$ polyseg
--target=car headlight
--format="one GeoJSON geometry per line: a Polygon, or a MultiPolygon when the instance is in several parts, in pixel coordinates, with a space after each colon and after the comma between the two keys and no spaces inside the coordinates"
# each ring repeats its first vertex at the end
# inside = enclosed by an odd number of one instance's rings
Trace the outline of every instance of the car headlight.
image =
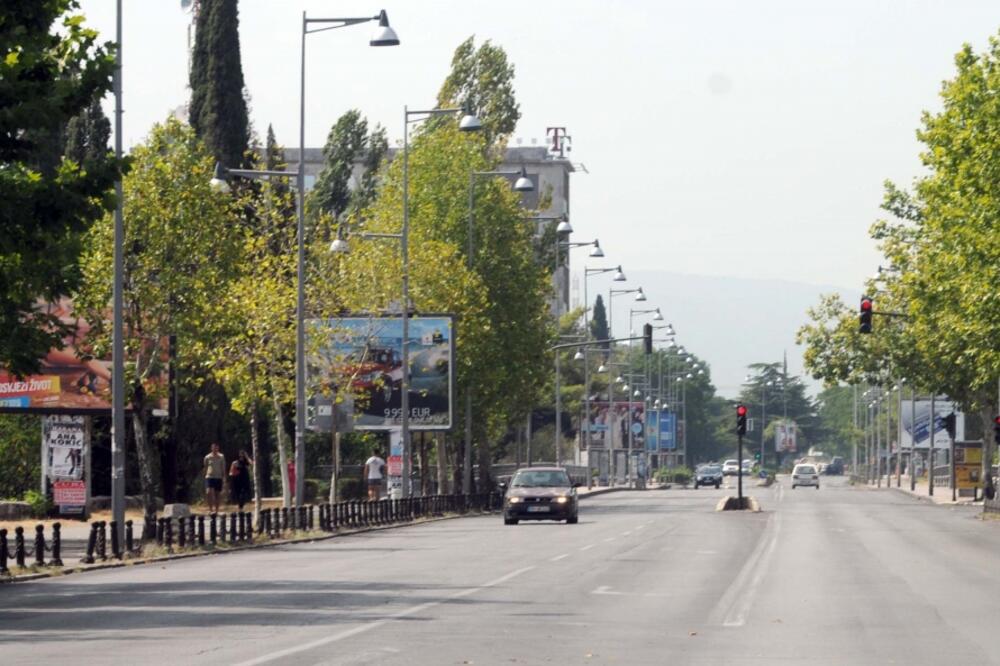
{"type": "Polygon", "coordinates": [[[564,504],[568,502],[569,501],[569,497],[563,496],[555,498],[556,503],[560,504],[564,504]]]}
{"type": "Polygon", "coordinates": [[[519,503],[523,500],[519,497],[510,497],[509,499],[508,497],[508,502],[512,504],[519,503]]]}

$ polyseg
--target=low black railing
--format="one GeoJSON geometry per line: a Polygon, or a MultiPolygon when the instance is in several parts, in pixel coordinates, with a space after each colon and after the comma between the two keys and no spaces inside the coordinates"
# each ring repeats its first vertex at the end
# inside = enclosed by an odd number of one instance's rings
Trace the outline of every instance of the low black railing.
{"type": "MultiPolygon", "coordinates": [[[[124,543],[120,542],[116,522],[94,521],[90,525],[85,551],[79,561],[90,564],[142,553],[142,542],[153,543],[169,551],[227,544],[235,545],[252,544],[256,538],[282,539],[297,533],[319,531],[331,533],[341,529],[359,529],[410,522],[423,518],[441,516],[449,513],[490,512],[502,509],[503,495],[495,492],[479,494],[437,495],[373,501],[354,500],[305,506],[262,509],[256,521],[252,512],[239,512],[169,517],[146,516],[139,539],[135,538],[133,520],[125,520],[124,543]]],[[[12,541],[8,529],[0,529],[0,575],[10,575],[9,562],[20,568],[63,566],[61,526],[58,522],[53,525],[47,539],[45,525],[36,525],[34,539],[26,539],[24,527],[15,527],[12,541]]]]}

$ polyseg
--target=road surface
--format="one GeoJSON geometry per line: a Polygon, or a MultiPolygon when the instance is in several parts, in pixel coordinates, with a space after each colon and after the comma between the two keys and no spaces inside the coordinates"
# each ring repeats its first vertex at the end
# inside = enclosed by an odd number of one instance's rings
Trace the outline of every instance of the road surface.
{"type": "Polygon", "coordinates": [[[934,506],[894,491],[850,488],[843,479],[825,479],[822,489],[790,489],[786,480],[770,489],[750,488],[764,506],[761,514],[714,512],[726,489],[664,490],[613,493],[583,500],[579,525],[541,523],[504,527],[498,515],[449,520],[298,545],[97,572],[0,587],[0,663],[7,664],[497,664],[1000,664],[1000,522],[980,522],[975,508],[934,506]]]}

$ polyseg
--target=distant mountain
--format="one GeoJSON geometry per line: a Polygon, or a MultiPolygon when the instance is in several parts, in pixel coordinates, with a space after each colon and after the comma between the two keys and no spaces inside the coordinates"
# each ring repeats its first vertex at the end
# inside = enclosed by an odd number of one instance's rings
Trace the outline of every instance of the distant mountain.
{"type": "MultiPolygon", "coordinates": [[[[747,372],[747,365],[758,362],[780,362],[786,350],[790,374],[803,374],[802,348],[795,344],[795,333],[807,320],[806,310],[817,303],[821,294],[839,293],[847,304],[860,299],[860,292],[844,288],[787,281],[683,274],[665,271],[631,270],[628,274],[628,288],[642,285],[648,301],[638,304],[629,297],[615,297],[612,330],[615,336],[622,336],[627,332],[629,309],[660,307],[665,321],[672,324],[677,332],[677,342],[709,363],[713,381],[721,396],[736,397],[747,372]]],[[[821,388],[819,382],[806,378],[814,393],[821,388]]],[[[636,315],[633,321],[637,331],[646,319],[636,315]]],[[[603,289],[604,299],[608,298],[606,285],[603,289]]],[[[592,302],[596,292],[589,296],[592,302]]]]}

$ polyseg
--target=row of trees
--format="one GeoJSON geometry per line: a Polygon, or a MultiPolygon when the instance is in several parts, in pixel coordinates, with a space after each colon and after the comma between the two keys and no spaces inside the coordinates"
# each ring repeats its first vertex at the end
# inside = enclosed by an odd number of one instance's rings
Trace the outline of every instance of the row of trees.
{"type": "MultiPolygon", "coordinates": [[[[286,465],[294,412],[295,260],[295,205],[288,182],[245,182],[222,194],[209,187],[215,164],[265,169],[283,169],[284,154],[270,127],[262,146],[250,122],[240,60],[237,0],[204,0],[197,4],[197,33],[191,72],[190,125],[172,117],[150,129],[146,139],[131,150],[124,179],[126,383],[137,476],[147,508],[158,498],[189,500],[201,453],[213,439],[233,451],[252,442],[258,488],[268,489],[270,459],[277,463],[286,500],[289,494],[286,465]],[[152,413],[172,389],[161,380],[172,371],[181,419],[152,419],[152,413]]],[[[440,106],[471,108],[483,121],[485,132],[468,136],[441,118],[416,131],[409,156],[411,299],[417,312],[454,312],[459,323],[456,358],[458,394],[471,387],[474,431],[482,470],[501,454],[493,444],[525,416],[546,379],[554,327],[548,315],[549,278],[521,203],[502,178],[476,182],[473,256],[467,256],[469,171],[496,170],[520,113],[513,89],[514,71],[501,47],[469,40],[460,45],[437,98],[440,106]]],[[[27,374],[59,339],[54,322],[34,312],[36,299],[72,295],[77,312],[93,325],[83,350],[97,358],[109,358],[113,233],[111,186],[120,166],[107,153],[107,122],[101,121],[99,100],[109,89],[113,45],[96,46],[96,33],[84,28],[74,0],[57,0],[19,9],[0,29],[17,48],[1,63],[0,98],[27,100],[25,114],[4,114],[2,204],[6,233],[0,241],[4,331],[11,331],[0,343],[0,365],[27,374]],[[74,127],[102,129],[83,141],[74,127]],[[71,135],[53,150],[47,135],[62,136],[71,135]]],[[[389,160],[385,130],[371,127],[359,111],[349,111],[332,126],[324,152],[325,166],[307,200],[307,316],[390,311],[398,301],[400,266],[397,245],[357,239],[356,231],[398,233],[402,216],[402,163],[389,160]],[[329,241],[338,234],[349,238],[351,254],[330,254],[329,241]],[[358,163],[364,168],[360,183],[351,179],[358,163]]],[[[465,442],[458,428],[442,439],[435,455],[454,462],[457,478],[465,442]]]]}
{"type": "MultiPolygon", "coordinates": [[[[837,296],[826,296],[808,313],[813,321],[799,331],[799,341],[806,346],[805,363],[814,376],[830,383],[889,385],[903,377],[923,394],[944,393],[967,413],[979,415],[978,431],[990,433],[1000,377],[1000,229],[1000,51],[1000,39],[992,37],[986,52],[976,53],[968,44],[955,56],[956,75],[941,86],[942,109],[936,113],[925,112],[917,136],[925,148],[919,157],[926,170],[907,190],[887,181],[883,206],[890,218],[877,221],[869,231],[887,260],[889,268],[865,284],[866,291],[874,300],[876,313],[895,313],[891,318],[876,315],[873,335],[859,335],[856,311],[847,308],[837,296]]],[[[984,467],[994,458],[992,437],[986,436],[984,467]]]]}

